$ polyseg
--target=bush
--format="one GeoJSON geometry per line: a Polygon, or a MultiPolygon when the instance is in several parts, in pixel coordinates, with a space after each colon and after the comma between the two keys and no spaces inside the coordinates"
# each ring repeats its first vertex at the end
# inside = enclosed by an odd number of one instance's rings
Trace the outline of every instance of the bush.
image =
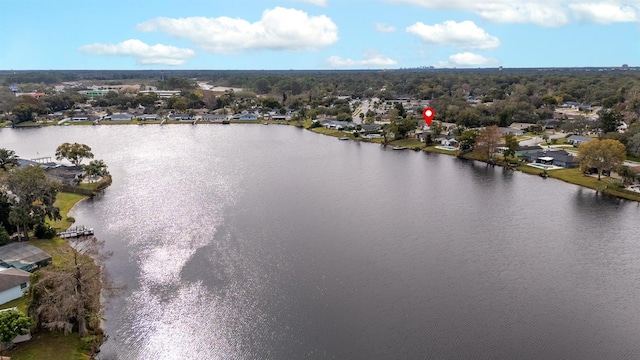
{"type": "Polygon", "coordinates": [[[49,225],[45,224],[37,224],[35,228],[34,234],[37,238],[42,239],[51,239],[57,235],[57,234],[56,230],[50,227],[49,225]]]}
{"type": "Polygon", "coordinates": [[[71,223],[75,223],[75,218],[70,216],[68,216],[67,219],[68,222],[71,223]]]}
{"type": "Polygon", "coordinates": [[[5,245],[9,243],[10,241],[10,236],[7,232],[3,227],[0,227],[0,245],[5,245]]]}

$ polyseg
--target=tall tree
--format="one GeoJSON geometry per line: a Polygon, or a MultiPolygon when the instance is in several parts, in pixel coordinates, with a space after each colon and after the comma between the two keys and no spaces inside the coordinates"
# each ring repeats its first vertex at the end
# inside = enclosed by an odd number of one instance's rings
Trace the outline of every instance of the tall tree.
{"type": "Polygon", "coordinates": [[[463,130],[458,139],[460,150],[464,151],[472,149],[474,145],[479,134],[479,131],[476,129],[466,129],[468,130],[463,130]]]}
{"type": "Polygon", "coordinates": [[[435,136],[433,137],[438,137],[442,132],[444,128],[442,125],[443,124],[439,121],[433,121],[430,127],[429,126],[431,133],[435,136]]]}
{"type": "Polygon", "coordinates": [[[502,132],[497,126],[493,125],[486,128],[480,132],[475,140],[474,148],[474,152],[478,153],[483,159],[483,160],[488,161],[496,151],[502,137],[502,132]]]}
{"type": "Polygon", "coordinates": [[[596,139],[591,141],[581,144],[578,149],[579,154],[577,159],[580,163],[580,167],[584,170],[595,168],[598,173],[598,180],[600,180],[603,170],[611,170],[615,169],[623,163],[626,158],[626,148],[619,140],[608,139],[602,140],[596,139]]]}
{"type": "Polygon", "coordinates": [[[629,166],[625,165],[620,165],[617,169],[616,171],[620,177],[622,177],[623,181],[623,185],[627,185],[632,183],[638,178],[638,174],[629,168],[629,166]]]}
{"type": "Polygon", "coordinates": [[[56,150],[55,156],[57,160],[67,159],[75,166],[79,166],[82,161],[86,158],[92,159],[94,155],[91,151],[91,149],[88,145],[76,143],[71,144],[69,143],[62,143],[56,150]]]}
{"type": "Polygon", "coordinates": [[[603,133],[613,132],[617,131],[618,127],[622,124],[622,114],[618,111],[614,109],[604,109],[599,112],[600,126],[603,133]]]}
{"type": "Polygon", "coordinates": [[[506,148],[506,150],[504,151],[505,161],[507,157],[514,157],[519,148],[519,143],[515,134],[513,133],[509,133],[504,136],[506,148]]]}
{"type": "Polygon", "coordinates": [[[15,169],[8,173],[4,182],[5,195],[11,204],[11,209],[9,215],[9,221],[16,226],[17,230],[25,239],[29,238],[28,231],[31,227],[37,224],[43,224],[46,218],[53,220],[61,219],[60,213],[58,208],[54,206],[56,195],[59,189],[59,184],[46,178],[45,170],[36,166],[31,166],[23,169],[15,169]]]}
{"type": "Polygon", "coordinates": [[[405,138],[410,131],[416,129],[416,124],[412,119],[408,118],[401,119],[392,120],[390,126],[390,131],[394,133],[396,139],[400,139],[405,138]]]}

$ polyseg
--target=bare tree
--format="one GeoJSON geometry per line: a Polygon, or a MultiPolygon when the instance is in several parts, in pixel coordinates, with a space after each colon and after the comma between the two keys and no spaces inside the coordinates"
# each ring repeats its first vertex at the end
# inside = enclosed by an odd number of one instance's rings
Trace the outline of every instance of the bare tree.
{"type": "Polygon", "coordinates": [[[107,295],[113,295],[121,289],[113,285],[103,267],[104,262],[112,255],[103,251],[104,242],[94,236],[70,239],[70,247],[62,254],[60,263],[55,267],[45,268],[36,272],[33,283],[29,290],[30,300],[29,314],[35,319],[36,327],[52,330],[63,330],[66,334],[75,330],[82,338],[99,330],[101,304],[100,299],[101,291],[107,295]]]}
{"type": "Polygon", "coordinates": [[[482,156],[483,160],[488,161],[496,151],[502,137],[502,132],[497,126],[493,125],[488,127],[481,131],[479,133],[475,140],[474,151],[482,156]]]}

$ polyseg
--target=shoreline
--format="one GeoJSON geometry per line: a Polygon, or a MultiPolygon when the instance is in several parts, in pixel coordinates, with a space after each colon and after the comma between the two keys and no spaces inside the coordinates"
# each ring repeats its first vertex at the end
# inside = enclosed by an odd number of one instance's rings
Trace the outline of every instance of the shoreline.
{"type": "MultiPolygon", "coordinates": [[[[388,142],[387,146],[400,146],[406,148],[403,150],[409,150],[453,156],[464,160],[481,162],[489,166],[498,166],[502,168],[531,175],[542,176],[541,174],[546,173],[546,177],[551,178],[584,188],[593,190],[598,194],[602,194],[629,201],[640,202],[640,193],[635,193],[618,187],[619,181],[613,178],[608,177],[604,177],[600,180],[580,173],[578,168],[565,168],[553,170],[545,170],[539,169],[520,163],[515,167],[506,166],[499,162],[495,164],[489,164],[485,161],[469,156],[472,152],[461,155],[457,152],[438,149],[434,145],[428,146],[414,139],[401,139],[388,142]]],[[[366,143],[371,143],[383,145],[382,139],[374,139],[380,141],[374,141],[353,137],[351,134],[335,130],[328,130],[324,128],[313,128],[315,129],[304,128],[307,130],[320,135],[324,135],[338,138],[345,136],[351,140],[366,143]],[[313,131],[316,129],[323,129],[320,131],[313,131]]]]}
{"type": "MultiPolygon", "coordinates": [[[[598,194],[603,194],[630,201],[640,202],[640,193],[631,192],[620,187],[616,180],[612,178],[604,178],[600,181],[589,180],[589,176],[581,177],[574,167],[573,169],[546,170],[547,177],[559,180],[568,183],[593,190],[598,194]]],[[[456,152],[437,149],[433,146],[428,146],[414,139],[390,140],[387,145],[401,147],[411,150],[454,156],[467,160],[479,161],[491,166],[499,166],[506,169],[515,170],[528,174],[540,176],[546,171],[529,167],[523,163],[513,168],[500,163],[490,164],[483,160],[472,157],[467,154],[460,155],[456,152]]],[[[336,130],[327,129],[323,127],[310,128],[311,120],[301,121],[285,121],[253,120],[249,121],[241,120],[231,120],[229,124],[278,125],[293,126],[319,134],[337,138],[346,136],[349,140],[382,145],[384,139],[364,139],[352,136],[353,134],[336,130]]],[[[191,121],[167,121],[163,123],[159,121],[135,121],[110,122],[101,122],[96,125],[91,122],[83,122],[67,123],[60,125],[56,123],[40,124],[29,123],[13,128],[27,128],[55,126],[90,126],[104,125],[108,126],[117,125],[174,125],[178,124],[195,126],[199,124],[210,125],[228,125],[221,122],[199,121],[195,124],[191,121]]]]}

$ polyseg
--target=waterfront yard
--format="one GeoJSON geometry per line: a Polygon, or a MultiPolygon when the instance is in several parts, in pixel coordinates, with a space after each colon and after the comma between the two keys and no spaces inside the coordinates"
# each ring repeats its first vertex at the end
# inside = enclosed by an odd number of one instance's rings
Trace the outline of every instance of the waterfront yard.
{"type": "MultiPolygon", "coordinates": [[[[41,331],[33,334],[30,341],[17,344],[15,349],[4,352],[5,356],[10,356],[12,360],[48,360],[53,359],[86,360],[91,358],[88,344],[92,338],[81,339],[77,333],[65,334],[58,332],[41,331]]],[[[67,241],[57,237],[51,240],[39,239],[32,239],[28,243],[40,248],[52,256],[52,267],[68,267],[72,265],[69,255],[69,245],[67,241]]],[[[55,205],[60,209],[62,219],[49,224],[58,230],[69,228],[73,222],[68,219],[67,215],[74,205],[87,197],[83,195],[61,192],[57,194],[55,205]]],[[[28,305],[26,298],[20,298],[0,306],[3,309],[15,307],[26,314],[28,305]]]]}

